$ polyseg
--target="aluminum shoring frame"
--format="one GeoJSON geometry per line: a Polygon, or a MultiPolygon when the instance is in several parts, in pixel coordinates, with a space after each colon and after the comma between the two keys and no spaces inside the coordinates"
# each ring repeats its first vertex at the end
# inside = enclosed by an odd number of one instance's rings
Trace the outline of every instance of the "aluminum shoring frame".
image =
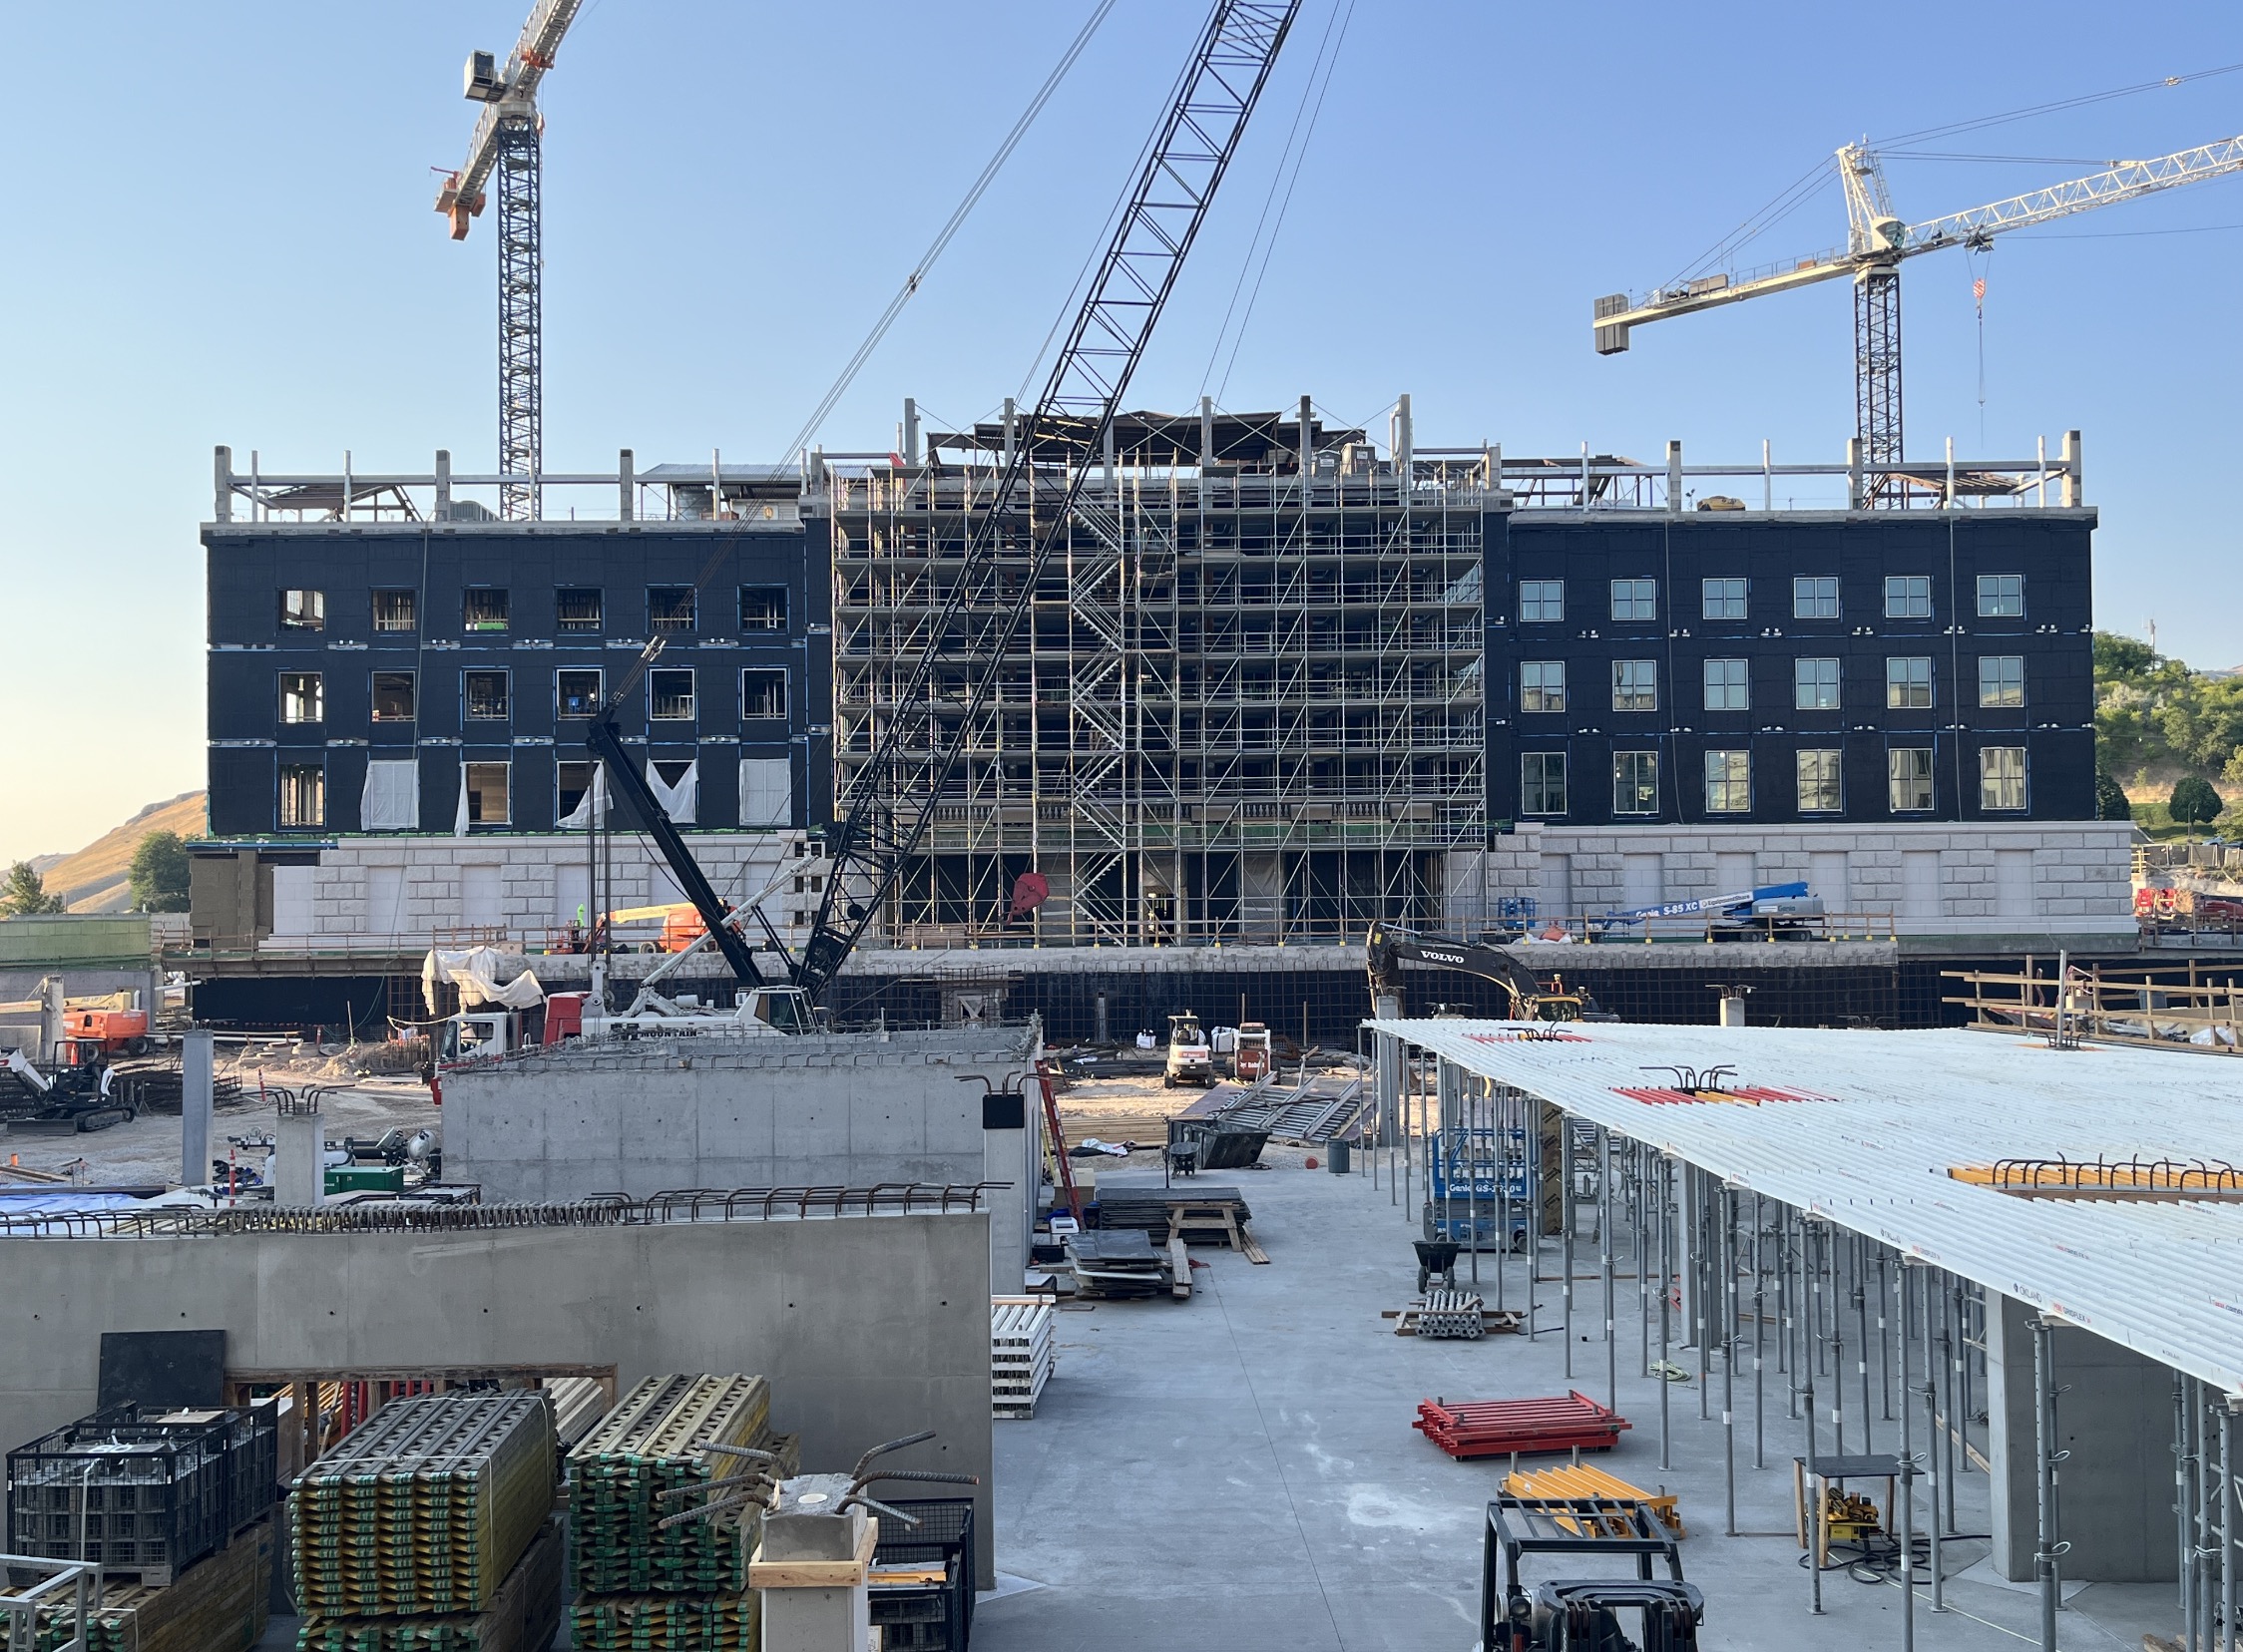
{"type": "Polygon", "coordinates": [[[998,595],[1002,569],[994,548],[1020,515],[1022,483],[1032,481],[1039,442],[1068,442],[1074,461],[1056,519],[1044,524],[1027,576],[1031,595],[1113,426],[1115,416],[1298,11],[1299,1],[1217,0],[1080,311],[1000,481],[990,511],[970,540],[956,581],[884,728],[874,719],[872,752],[848,782],[830,850],[833,865],[797,976],[814,1002],[820,1001],[865,930],[879,920],[905,859],[919,849],[1010,652],[1030,605],[998,595]],[[967,649],[966,692],[955,729],[934,712],[925,691],[953,637],[967,649]]]}

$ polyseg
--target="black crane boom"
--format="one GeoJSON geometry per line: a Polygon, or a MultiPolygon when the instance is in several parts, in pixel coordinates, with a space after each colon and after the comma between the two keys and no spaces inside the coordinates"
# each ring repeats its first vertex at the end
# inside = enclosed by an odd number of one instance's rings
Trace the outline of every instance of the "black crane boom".
{"type": "Polygon", "coordinates": [[[1079,495],[1299,9],[1299,0],[1216,0],[1042,396],[1029,415],[985,514],[976,526],[920,656],[894,704],[873,714],[870,755],[848,783],[829,850],[832,864],[795,978],[814,1004],[823,1000],[844,961],[887,902],[905,859],[919,848],[959,766],[962,752],[997,682],[1044,568],[1074,511],[1079,495]],[[1063,497],[1049,517],[1036,510],[1035,473],[1056,446],[1073,456],[1063,497]],[[1035,544],[1028,571],[1015,586],[1003,577],[1001,551],[1022,533],[1035,544]],[[963,702],[937,698],[934,679],[938,664],[961,662],[967,678],[963,702]]]}

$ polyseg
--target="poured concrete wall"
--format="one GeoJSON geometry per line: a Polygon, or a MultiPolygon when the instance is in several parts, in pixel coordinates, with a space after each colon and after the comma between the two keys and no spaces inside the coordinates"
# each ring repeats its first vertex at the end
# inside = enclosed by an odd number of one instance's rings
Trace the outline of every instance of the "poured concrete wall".
{"type": "MultiPolygon", "coordinates": [[[[2057,1326],[2052,1338],[2058,1450],[2067,1452],[2058,1472],[2058,1538],[2069,1545],[2059,1565],[2064,1581],[2142,1582],[2171,1580],[2177,1575],[2173,1502],[2173,1374],[2170,1369],[2081,1329],[2057,1326]]],[[[1987,1321],[1993,1561],[2004,1577],[2019,1581],[2033,1579],[2038,1520],[2033,1312],[2023,1303],[1990,1294],[1987,1321]]]]}
{"type": "Polygon", "coordinates": [[[624,1386],[658,1373],[759,1373],[772,1382],[772,1426],[802,1435],[806,1470],[844,1469],[868,1445],[934,1427],[940,1440],[899,1455],[898,1465],[975,1473],[982,1586],[993,1581],[987,1216],[972,1214],[425,1233],[326,1235],[259,1234],[182,1239],[0,1239],[0,1448],[12,1447],[95,1410],[101,1332],[223,1328],[232,1371],[336,1371],[612,1362],[624,1386]]]}
{"type": "Polygon", "coordinates": [[[480,1184],[487,1202],[567,1202],[618,1191],[641,1199],[663,1191],[787,1186],[865,1187],[894,1182],[971,1185],[987,1179],[1013,1182],[1012,1195],[993,1197],[993,1288],[1017,1292],[1025,1264],[1035,1125],[995,1141],[986,1139],[983,1075],[999,1082],[1032,1066],[1038,1043],[1034,1029],[989,1028],[821,1037],[649,1039],[601,1046],[577,1045],[448,1073],[443,1086],[446,1179],[480,1184]]]}

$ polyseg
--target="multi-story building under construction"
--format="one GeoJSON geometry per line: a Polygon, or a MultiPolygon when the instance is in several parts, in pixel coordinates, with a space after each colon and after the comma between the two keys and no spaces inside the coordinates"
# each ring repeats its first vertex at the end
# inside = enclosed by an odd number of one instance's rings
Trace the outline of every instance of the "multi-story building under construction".
{"type": "MultiPolygon", "coordinates": [[[[1452,856],[1487,840],[1482,658],[1484,458],[1439,465],[1433,485],[1404,489],[1361,431],[1327,427],[1304,400],[1298,415],[1127,416],[1058,534],[990,697],[942,794],[928,839],[885,916],[897,942],[1031,935],[1042,944],[1152,945],[1223,939],[1338,938],[1379,917],[1437,923],[1452,856]]],[[[910,677],[1016,437],[1010,420],[931,438],[901,466],[831,474],[836,782],[846,799],[882,714],[910,677]]],[[[1037,465],[1025,520],[1003,542],[1005,592],[1019,593],[1067,484],[1065,455],[1037,465]]],[[[963,648],[932,686],[964,710],[970,661],[963,648]]],[[[966,633],[986,635],[995,614],[977,614],[966,633]]]]}

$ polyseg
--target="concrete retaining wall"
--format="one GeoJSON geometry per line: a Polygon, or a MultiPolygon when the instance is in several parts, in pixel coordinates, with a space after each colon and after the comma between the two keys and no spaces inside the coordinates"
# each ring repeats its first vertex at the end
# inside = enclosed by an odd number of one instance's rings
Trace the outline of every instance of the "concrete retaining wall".
{"type": "Polygon", "coordinates": [[[975,1473],[982,1586],[994,1584],[987,1216],[971,1214],[405,1234],[253,1235],[176,1239],[0,1239],[0,1447],[13,1447],[96,1409],[99,1335],[105,1331],[224,1329],[228,1369],[317,1371],[613,1362],[623,1385],[664,1372],[764,1374],[771,1382],[773,1427],[802,1435],[806,1470],[845,1469],[867,1446],[932,1427],[940,1440],[898,1456],[897,1465],[975,1473]]]}

